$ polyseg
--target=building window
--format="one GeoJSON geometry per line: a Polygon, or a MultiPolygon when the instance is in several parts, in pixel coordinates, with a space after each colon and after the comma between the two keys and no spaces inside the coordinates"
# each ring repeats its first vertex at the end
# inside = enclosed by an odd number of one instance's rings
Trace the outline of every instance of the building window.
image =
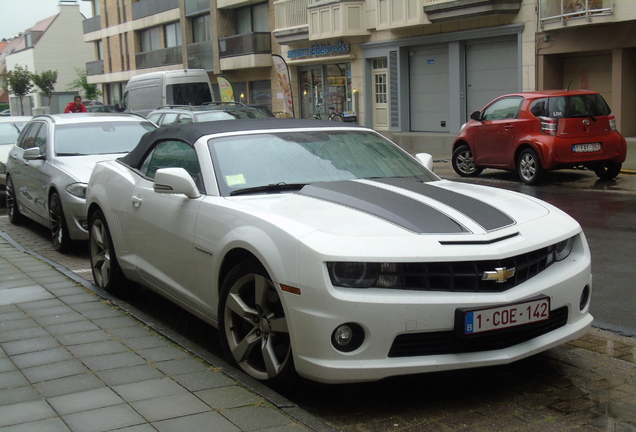
{"type": "Polygon", "coordinates": [[[244,34],[258,32],[269,32],[268,2],[255,5],[249,6],[236,9],[235,20],[236,18],[236,34],[244,34]]]}
{"type": "Polygon", "coordinates": [[[161,48],[160,37],[160,27],[154,27],[144,30],[140,31],[139,35],[140,39],[140,52],[147,52],[157,50],[161,48]]]}
{"type": "Polygon", "coordinates": [[[207,41],[211,39],[211,34],[210,17],[209,13],[192,18],[192,32],[193,42],[200,42],[207,41]]]}
{"type": "Polygon", "coordinates": [[[103,53],[102,40],[99,40],[95,42],[96,52],[97,60],[103,60],[103,53]]]}
{"type": "Polygon", "coordinates": [[[181,26],[180,22],[177,22],[165,25],[165,47],[174,47],[182,45],[181,30],[181,26]]]}

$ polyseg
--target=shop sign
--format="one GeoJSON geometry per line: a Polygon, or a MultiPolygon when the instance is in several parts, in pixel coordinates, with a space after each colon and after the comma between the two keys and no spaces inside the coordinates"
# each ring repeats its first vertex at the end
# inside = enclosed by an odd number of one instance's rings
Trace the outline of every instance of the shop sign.
{"type": "Polygon", "coordinates": [[[287,56],[290,59],[305,57],[315,57],[336,54],[348,53],[350,50],[349,44],[339,41],[334,44],[312,44],[310,48],[303,48],[288,51],[287,56]]]}

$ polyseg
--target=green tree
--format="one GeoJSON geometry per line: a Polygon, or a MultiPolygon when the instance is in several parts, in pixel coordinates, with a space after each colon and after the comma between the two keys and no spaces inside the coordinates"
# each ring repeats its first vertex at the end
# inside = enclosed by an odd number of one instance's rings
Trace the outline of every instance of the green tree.
{"type": "Polygon", "coordinates": [[[24,115],[23,101],[23,97],[30,93],[33,88],[32,77],[32,73],[28,71],[28,66],[23,67],[16,65],[15,69],[4,74],[4,81],[5,91],[7,91],[11,94],[19,97],[21,115],[24,115]]]}
{"type": "Polygon", "coordinates": [[[97,98],[103,94],[98,88],[97,84],[92,84],[88,83],[87,78],[86,71],[80,68],[75,68],[78,78],[74,80],[68,85],[67,89],[82,89],[84,93],[84,98],[90,100],[98,99],[97,98]]]}
{"type": "Polygon", "coordinates": [[[46,70],[39,74],[33,74],[32,78],[33,82],[44,94],[48,98],[49,104],[53,93],[56,82],[57,82],[58,72],[50,70],[46,70]]]}

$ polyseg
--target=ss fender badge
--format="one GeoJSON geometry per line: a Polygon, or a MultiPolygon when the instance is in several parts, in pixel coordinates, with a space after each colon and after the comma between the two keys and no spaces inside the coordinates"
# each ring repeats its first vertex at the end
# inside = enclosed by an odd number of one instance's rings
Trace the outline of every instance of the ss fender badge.
{"type": "Polygon", "coordinates": [[[507,280],[515,275],[515,268],[508,269],[505,267],[501,268],[497,268],[493,271],[486,271],[483,273],[482,280],[491,280],[497,283],[503,283],[507,281],[507,280]]]}

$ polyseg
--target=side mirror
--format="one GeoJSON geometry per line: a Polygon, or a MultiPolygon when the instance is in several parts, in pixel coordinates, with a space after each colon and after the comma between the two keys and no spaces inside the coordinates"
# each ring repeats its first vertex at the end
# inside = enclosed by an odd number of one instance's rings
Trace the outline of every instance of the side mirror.
{"type": "Polygon", "coordinates": [[[428,169],[433,172],[433,158],[431,154],[425,153],[419,153],[415,155],[415,156],[418,161],[428,169]]]}
{"type": "Polygon", "coordinates": [[[475,111],[470,114],[470,119],[478,121],[480,121],[481,117],[481,115],[480,111],[475,111]]]}
{"type": "Polygon", "coordinates": [[[40,152],[40,148],[38,147],[33,147],[25,150],[23,154],[23,158],[26,160],[31,160],[42,159],[44,155],[43,156],[40,152]]]}
{"type": "Polygon", "coordinates": [[[192,199],[200,197],[200,194],[196,186],[194,181],[190,175],[185,169],[179,167],[177,168],[165,168],[157,170],[154,183],[154,192],[161,194],[182,194],[192,199]]]}

